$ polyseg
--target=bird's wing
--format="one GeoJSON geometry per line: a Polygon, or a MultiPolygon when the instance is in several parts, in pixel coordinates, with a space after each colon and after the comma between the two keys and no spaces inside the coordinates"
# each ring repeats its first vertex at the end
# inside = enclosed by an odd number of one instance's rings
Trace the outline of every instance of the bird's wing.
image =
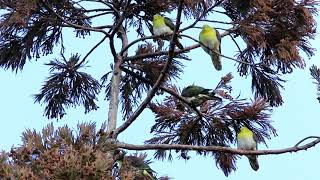
{"type": "Polygon", "coordinates": [[[132,166],[142,168],[145,166],[145,162],[140,158],[135,156],[127,156],[128,161],[130,162],[132,166]]]}
{"type": "Polygon", "coordinates": [[[196,96],[202,92],[204,88],[203,88],[199,86],[189,86],[184,89],[183,90],[181,94],[183,97],[191,97],[196,96]]]}
{"type": "Polygon", "coordinates": [[[200,94],[211,95],[210,91],[212,91],[212,89],[204,89],[200,92],[202,93],[200,94]]]}
{"type": "Polygon", "coordinates": [[[215,28],[217,39],[219,42],[219,52],[221,55],[221,36],[219,32],[219,30],[218,32],[215,28]]]}
{"type": "Polygon", "coordinates": [[[130,164],[134,167],[142,171],[143,173],[144,174],[148,176],[153,180],[154,180],[158,179],[154,176],[154,172],[156,175],[156,172],[150,168],[150,166],[141,158],[134,156],[127,156],[128,161],[130,161],[130,164]]]}
{"type": "Polygon", "coordinates": [[[258,150],[258,138],[254,132],[253,134],[253,138],[255,142],[256,146],[255,148],[257,148],[254,150],[258,150]]]}
{"type": "Polygon", "coordinates": [[[173,31],[175,27],[175,26],[171,19],[170,19],[166,17],[164,17],[165,24],[173,31]]]}
{"type": "Polygon", "coordinates": [[[134,156],[127,156],[127,159],[130,161],[131,165],[135,167],[140,169],[147,170],[149,172],[154,172],[146,162],[142,159],[138,157],[134,156]]]}

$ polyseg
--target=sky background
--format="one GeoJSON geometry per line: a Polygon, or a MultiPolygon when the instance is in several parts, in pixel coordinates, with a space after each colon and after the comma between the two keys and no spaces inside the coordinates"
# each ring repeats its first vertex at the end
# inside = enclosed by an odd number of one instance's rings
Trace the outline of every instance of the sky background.
{"type": "MultiPolygon", "coordinates": [[[[84,108],[68,109],[66,116],[58,121],[54,119],[50,120],[43,116],[44,105],[34,103],[33,94],[38,93],[45,79],[49,76],[48,67],[43,64],[58,56],[52,54],[26,63],[22,72],[15,73],[8,70],[0,69],[0,81],[2,85],[0,89],[0,110],[1,114],[0,139],[0,149],[8,151],[13,145],[17,146],[21,143],[20,138],[22,132],[28,128],[40,130],[49,123],[53,122],[56,127],[66,124],[75,129],[78,122],[96,122],[98,127],[107,119],[108,102],[104,100],[104,93],[100,93],[98,104],[100,108],[85,115],[84,108]]],[[[277,155],[259,156],[260,169],[256,172],[252,170],[246,158],[242,157],[238,160],[236,172],[231,173],[230,177],[225,177],[222,171],[217,168],[212,157],[194,156],[188,161],[176,158],[172,162],[164,161],[155,161],[150,166],[161,175],[168,175],[176,180],[195,179],[228,179],[232,180],[249,178],[260,180],[280,179],[301,180],[318,180],[320,176],[317,172],[320,160],[320,145],[306,151],[277,155]]],[[[274,108],[271,118],[273,126],[277,129],[278,135],[267,142],[269,147],[259,144],[259,149],[278,149],[292,146],[305,137],[311,135],[320,136],[320,110],[320,105],[316,98],[316,87],[309,73],[309,67],[313,64],[320,66],[320,54],[316,53],[311,59],[306,58],[307,67],[303,70],[297,69],[291,74],[282,77],[287,81],[284,85],[285,89],[281,91],[285,103],[280,107],[274,108]]],[[[201,48],[189,52],[192,61],[183,61],[185,70],[180,79],[174,82],[181,88],[193,83],[208,88],[214,88],[224,74],[232,72],[235,77],[232,81],[234,96],[240,93],[241,97],[252,98],[251,85],[251,78],[239,77],[236,71],[237,67],[235,62],[222,58],[222,71],[218,72],[213,68],[210,58],[201,48]]],[[[144,140],[153,137],[149,134],[150,128],[154,122],[154,116],[147,108],[136,121],[119,137],[121,141],[129,143],[143,144],[144,140]]],[[[108,41],[105,41],[89,58],[88,67],[82,70],[91,74],[98,79],[110,70],[110,64],[113,60],[108,48],[108,41]]],[[[103,37],[96,33],[83,39],[75,39],[72,30],[64,30],[64,40],[67,50],[65,56],[69,57],[72,53],[79,53],[83,56],[103,37]]],[[[237,49],[227,36],[222,41],[222,53],[233,58],[237,49]]],[[[320,44],[317,40],[319,33],[311,43],[313,47],[320,51],[320,44]]],[[[200,30],[196,29],[188,33],[196,39],[200,30]]],[[[181,40],[184,46],[194,44],[187,40],[181,40]]],[[[137,37],[130,31],[129,42],[137,37]]],[[[185,20],[181,26],[186,26],[193,22],[185,20]]],[[[225,18],[220,16],[210,17],[217,20],[225,18]]],[[[149,151],[148,158],[152,158],[153,151],[149,151]]],[[[118,124],[122,124],[120,112],[118,124]]],[[[134,48],[129,51],[133,54],[134,48]]],[[[320,18],[316,17],[319,24],[320,18]]]]}

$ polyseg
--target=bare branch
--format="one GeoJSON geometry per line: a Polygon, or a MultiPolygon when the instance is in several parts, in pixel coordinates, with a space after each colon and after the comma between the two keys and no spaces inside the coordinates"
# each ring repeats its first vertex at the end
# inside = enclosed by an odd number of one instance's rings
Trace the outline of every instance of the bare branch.
{"type": "MultiPolygon", "coordinates": [[[[110,93],[111,93],[110,97],[111,97],[109,106],[108,119],[108,126],[107,130],[110,132],[116,129],[117,116],[119,100],[118,95],[119,97],[119,92],[121,80],[121,68],[120,68],[123,62],[123,57],[126,57],[127,55],[127,51],[126,53],[125,51],[124,56],[118,56],[117,54],[117,60],[115,64],[115,68],[113,72],[113,75],[112,80],[110,93]]],[[[127,46],[128,42],[127,33],[126,35],[125,29],[121,26],[119,33],[120,33],[120,38],[122,42],[122,49],[127,46]]]]}
{"type": "Polygon", "coordinates": [[[309,139],[320,139],[320,136],[309,136],[299,141],[294,147],[298,147],[301,143],[309,139]]]}
{"type": "Polygon", "coordinates": [[[122,62],[122,58],[118,57],[118,61],[116,62],[114,66],[113,75],[111,81],[110,98],[108,116],[108,125],[107,130],[108,132],[112,132],[115,128],[116,129],[117,118],[117,114],[119,102],[119,97],[118,99],[120,86],[121,80],[121,71],[120,67],[122,62]]]}
{"type": "MultiPolygon", "coordinates": [[[[97,17],[109,14],[112,14],[112,12],[108,11],[109,12],[105,12],[96,14],[93,15],[80,18],[71,17],[65,16],[61,16],[68,19],[77,20],[91,19],[97,17]]],[[[97,28],[96,26],[95,28],[97,28]]]]}
{"type": "MultiPolygon", "coordinates": [[[[118,143],[118,147],[121,148],[129,150],[182,150],[186,150],[203,151],[218,152],[235,154],[244,155],[263,155],[276,154],[280,154],[296,152],[303,150],[306,150],[314,146],[319,143],[320,143],[320,138],[316,137],[317,139],[306,144],[301,146],[295,146],[288,148],[279,149],[273,150],[259,150],[255,151],[247,150],[243,150],[226,147],[220,146],[195,146],[191,145],[171,144],[155,144],[137,145],[122,143],[118,143]]],[[[303,141],[309,138],[309,137],[306,138],[301,141],[303,141]]]]}
{"type": "Polygon", "coordinates": [[[242,51],[238,43],[234,37],[230,34],[229,35],[231,38],[233,42],[234,42],[238,49],[239,53],[243,54],[242,53],[242,51]]]}
{"type": "Polygon", "coordinates": [[[223,24],[227,24],[231,25],[238,24],[235,22],[228,22],[220,21],[212,20],[202,19],[198,21],[208,22],[215,23],[223,24]]]}
{"type": "Polygon", "coordinates": [[[96,9],[89,9],[84,11],[87,12],[96,12],[105,11],[103,12],[110,11],[108,12],[112,11],[113,11],[113,10],[105,8],[98,8],[96,9]]]}
{"type": "MultiPolygon", "coordinates": [[[[122,24],[126,16],[126,14],[125,13],[127,8],[131,1],[132,0],[128,0],[124,8],[124,11],[118,19],[116,23],[114,24],[116,24],[113,29],[112,27],[109,32],[111,33],[110,36],[110,48],[112,53],[115,58],[117,55],[114,44],[114,37],[117,32],[118,32],[120,27],[122,27],[122,24]]],[[[117,13],[119,17],[119,15],[121,14],[117,13]]],[[[120,56],[122,55],[121,53],[120,56]]]]}
{"type": "Polygon", "coordinates": [[[78,66],[82,65],[85,61],[88,56],[100,45],[103,43],[108,36],[105,36],[102,40],[97,43],[85,56],[81,61],[82,62],[78,63],[78,66]]]}
{"type": "MultiPolygon", "coordinates": [[[[121,79],[121,70],[120,68],[123,62],[123,58],[127,56],[127,52],[125,51],[124,50],[124,55],[118,55],[116,52],[114,44],[114,35],[119,32],[119,36],[122,42],[122,49],[128,45],[128,40],[126,32],[123,26],[122,27],[122,23],[125,18],[125,11],[119,18],[118,16],[118,21],[116,27],[112,29],[112,31],[110,37],[110,45],[111,51],[113,55],[115,64],[114,67],[111,85],[110,93],[110,97],[108,117],[108,126],[107,130],[110,136],[112,133],[116,128],[117,118],[118,107],[119,103],[119,95],[121,79]]],[[[130,0],[128,0],[126,4],[125,8],[125,10],[130,2],[130,0]]],[[[116,11],[119,17],[119,15],[120,15],[118,11],[116,11]]],[[[98,1],[104,3],[106,2],[100,1],[98,1]]]]}

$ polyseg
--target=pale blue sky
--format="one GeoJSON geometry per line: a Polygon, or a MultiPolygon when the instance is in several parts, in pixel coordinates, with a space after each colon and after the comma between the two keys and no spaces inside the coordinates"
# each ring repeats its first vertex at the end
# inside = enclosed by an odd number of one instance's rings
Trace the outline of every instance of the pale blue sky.
{"type": "MultiPolygon", "coordinates": [[[[103,100],[104,94],[100,94],[99,104],[100,108],[85,115],[82,108],[67,110],[67,115],[59,121],[46,119],[43,115],[44,106],[34,103],[32,95],[38,93],[44,80],[48,75],[48,67],[42,65],[57,56],[50,55],[27,63],[23,71],[16,74],[10,71],[0,70],[0,80],[3,84],[0,90],[0,108],[2,125],[0,127],[0,149],[9,150],[13,145],[19,145],[21,133],[27,128],[34,128],[38,131],[48,123],[53,122],[57,126],[67,124],[74,128],[77,122],[92,121],[97,122],[98,126],[107,119],[108,102],[103,100]]],[[[258,180],[283,179],[300,180],[318,180],[320,176],[317,172],[320,160],[320,145],[308,150],[290,154],[259,156],[260,168],[258,172],[252,171],[246,157],[239,159],[237,165],[238,169],[227,178],[222,172],[216,168],[214,160],[210,156],[206,157],[194,156],[187,162],[180,159],[175,159],[171,162],[155,162],[150,166],[161,175],[168,175],[176,180],[195,179],[228,179],[232,180],[250,178],[258,180]]],[[[311,60],[306,59],[307,67],[303,70],[295,70],[292,74],[284,76],[287,81],[282,94],[285,102],[281,107],[275,108],[272,114],[273,125],[278,131],[278,136],[267,142],[269,149],[283,148],[292,146],[301,139],[310,135],[320,135],[320,110],[320,105],[316,99],[316,88],[307,69],[313,64],[320,65],[319,60],[320,56],[318,52],[311,60]]],[[[208,88],[214,87],[222,75],[232,71],[235,77],[232,82],[235,94],[241,93],[242,97],[252,98],[250,78],[242,78],[237,75],[235,63],[223,58],[223,68],[221,72],[214,71],[208,55],[204,53],[202,49],[199,48],[190,52],[191,62],[183,62],[185,66],[185,72],[177,82],[180,87],[194,83],[208,88]]],[[[145,110],[140,117],[125,133],[120,135],[120,139],[129,143],[141,143],[152,136],[148,134],[155,119],[149,110],[145,110]]],[[[109,66],[112,61],[106,41],[90,57],[89,67],[84,70],[98,79],[105,73],[109,71],[109,66]]],[[[103,36],[95,34],[85,39],[75,39],[70,35],[72,31],[66,31],[65,40],[66,56],[76,52],[84,54],[103,36]]],[[[227,38],[223,38],[222,54],[233,56],[236,49],[227,38]]],[[[320,45],[317,40],[313,40],[311,45],[320,51],[320,45]]],[[[196,38],[200,30],[195,30],[191,34],[196,38]]],[[[191,45],[190,41],[181,41],[186,45],[191,45]]],[[[267,149],[264,145],[260,144],[259,149],[267,149]]],[[[130,35],[129,40],[133,40],[136,36],[130,35]]],[[[149,159],[153,153],[151,150],[149,159]]],[[[117,123],[121,125],[121,120],[117,123]]],[[[320,23],[319,16],[317,19],[320,23]]]]}

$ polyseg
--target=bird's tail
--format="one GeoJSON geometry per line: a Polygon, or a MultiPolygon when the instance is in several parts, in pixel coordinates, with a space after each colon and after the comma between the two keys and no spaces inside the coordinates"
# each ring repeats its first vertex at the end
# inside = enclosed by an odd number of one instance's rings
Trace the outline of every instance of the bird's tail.
{"type": "MultiPolygon", "coordinates": [[[[181,50],[185,49],[184,48],[182,44],[180,42],[178,38],[179,38],[179,36],[175,42],[176,46],[181,50]]],[[[169,41],[171,40],[171,37],[169,36],[167,36],[163,38],[166,40],[169,41]]]]}
{"type": "Polygon", "coordinates": [[[216,96],[216,91],[213,89],[207,89],[210,94],[210,100],[221,101],[223,100],[221,98],[216,96]]]}
{"type": "Polygon", "coordinates": [[[259,166],[257,156],[247,156],[249,160],[250,166],[251,166],[253,170],[257,171],[259,168],[259,166]]]}
{"type": "Polygon", "coordinates": [[[213,64],[216,70],[220,71],[222,68],[221,61],[220,57],[221,58],[219,54],[215,53],[212,53],[211,57],[212,61],[213,64]]]}
{"type": "Polygon", "coordinates": [[[176,44],[179,49],[182,50],[184,49],[183,45],[182,45],[178,39],[177,38],[176,44]]]}
{"type": "Polygon", "coordinates": [[[144,175],[149,177],[150,179],[151,180],[157,180],[157,179],[152,173],[147,171],[148,170],[144,170],[143,173],[144,175]]]}

